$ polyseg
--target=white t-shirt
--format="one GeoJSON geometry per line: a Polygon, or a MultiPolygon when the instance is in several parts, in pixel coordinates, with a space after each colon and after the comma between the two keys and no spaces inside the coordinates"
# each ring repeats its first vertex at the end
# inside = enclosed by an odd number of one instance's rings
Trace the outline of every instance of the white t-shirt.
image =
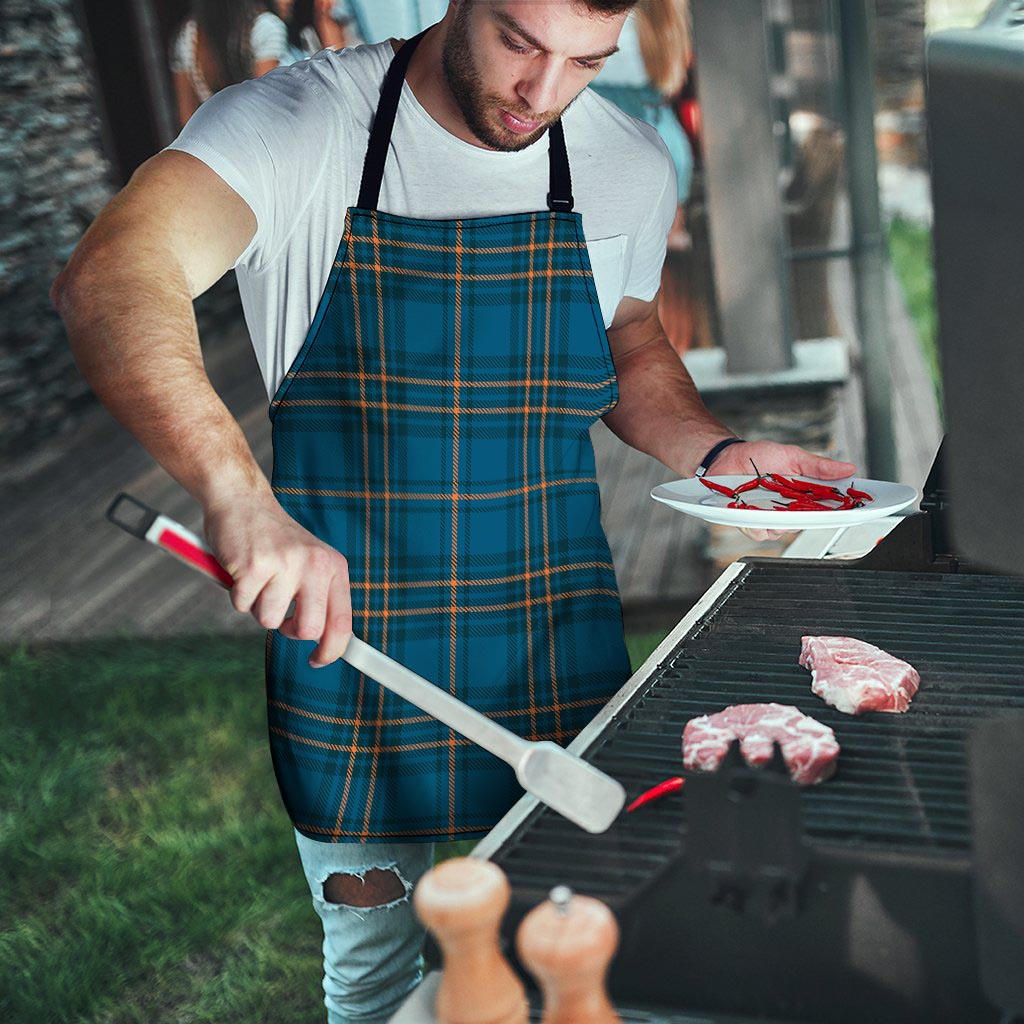
{"type": "MultiPolygon", "coordinates": [[[[258,15],[254,21],[250,33],[250,47],[253,61],[276,60],[280,63],[288,61],[287,27],[283,21],[271,12],[265,12],[258,15]]],[[[187,73],[201,103],[211,98],[212,91],[203,77],[198,64],[196,51],[197,25],[195,19],[189,19],[182,27],[174,42],[170,67],[172,72],[187,73]]]]}
{"type": "MultiPolygon", "coordinates": [[[[388,42],[321,54],[221,91],[201,106],[169,148],[188,152],[208,165],[251,207],[258,225],[254,236],[235,264],[244,313],[268,392],[272,396],[302,346],[340,244],[347,207],[356,206],[370,126],[394,48],[388,42]]],[[[605,325],[610,324],[623,294],[650,301],[658,291],[667,235],[676,211],[676,176],[669,153],[653,127],[628,116],[588,89],[562,114],[575,204],[582,217],[605,325]]],[[[431,219],[469,218],[545,210],[549,184],[548,135],[518,153],[487,150],[456,138],[431,118],[405,82],[384,174],[379,209],[397,215],[431,219]]]]}

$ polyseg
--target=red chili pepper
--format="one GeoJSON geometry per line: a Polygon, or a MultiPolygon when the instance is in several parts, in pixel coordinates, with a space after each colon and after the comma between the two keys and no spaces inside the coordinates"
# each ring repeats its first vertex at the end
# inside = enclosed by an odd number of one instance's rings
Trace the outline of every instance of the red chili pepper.
{"type": "Polygon", "coordinates": [[[785,510],[798,511],[833,511],[834,509],[817,501],[806,499],[801,500],[797,499],[781,507],[785,510]]]}
{"type": "Polygon", "coordinates": [[[731,489],[708,479],[705,477],[700,477],[698,480],[708,488],[732,498],[736,498],[736,493],[731,489]]]}
{"type": "Polygon", "coordinates": [[[787,496],[797,497],[804,493],[782,484],[771,478],[762,478],[759,482],[761,487],[767,490],[787,496]]]}
{"type": "Polygon", "coordinates": [[[817,500],[817,496],[812,495],[808,493],[788,487],[771,480],[762,481],[762,487],[786,498],[797,500],[805,500],[810,501],[817,500]]]}
{"type": "Polygon", "coordinates": [[[661,782],[640,795],[626,808],[626,812],[630,813],[645,804],[659,799],[668,794],[681,790],[685,781],[682,777],[674,777],[661,782]]]}
{"type": "Polygon", "coordinates": [[[813,492],[814,486],[802,481],[795,481],[780,474],[770,473],[770,478],[778,484],[787,488],[809,494],[813,492]]]}
{"type": "Polygon", "coordinates": [[[856,499],[860,499],[865,501],[869,501],[873,500],[872,496],[866,492],[865,492],[848,487],[846,492],[849,497],[856,499]]]}
{"type": "Polygon", "coordinates": [[[797,478],[789,478],[776,474],[770,474],[774,479],[785,486],[809,495],[814,498],[829,497],[842,497],[842,491],[835,487],[797,478]]]}
{"type": "Polygon", "coordinates": [[[737,495],[759,488],[761,483],[759,478],[753,478],[735,487],[735,494],[737,495]]]}

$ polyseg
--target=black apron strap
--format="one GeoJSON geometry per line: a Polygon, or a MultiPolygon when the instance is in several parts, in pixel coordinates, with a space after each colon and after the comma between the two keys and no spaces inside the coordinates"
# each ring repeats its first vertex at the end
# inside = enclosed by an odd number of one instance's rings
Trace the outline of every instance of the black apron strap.
{"type": "Polygon", "coordinates": [[[385,163],[406,71],[414,51],[428,30],[426,29],[417,35],[406,41],[392,60],[383,83],[381,96],[374,119],[365,158],[358,203],[359,209],[376,210],[382,183],[385,163]]]}
{"type": "MultiPolygon", "coordinates": [[[[406,41],[391,61],[382,86],[381,96],[372,126],[365,158],[357,207],[366,210],[377,210],[386,159],[406,72],[414,51],[429,29],[425,30],[406,41]]],[[[548,209],[554,212],[571,212],[573,208],[569,164],[562,125],[560,119],[549,128],[549,189],[547,200],[548,209]]]]}
{"type": "Polygon", "coordinates": [[[571,182],[569,165],[561,120],[559,119],[552,124],[548,131],[549,139],[549,156],[550,178],[547,200],[548,209],[554,212],[572,212],[574,202],[571,190],[571,182]]]}

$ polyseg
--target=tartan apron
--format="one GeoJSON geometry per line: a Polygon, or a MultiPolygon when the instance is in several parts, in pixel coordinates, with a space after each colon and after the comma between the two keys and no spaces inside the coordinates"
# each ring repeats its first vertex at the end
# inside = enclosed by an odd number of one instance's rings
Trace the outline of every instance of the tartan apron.
{"type": "MultiPolygon", "coordinates": [[[[603,533],[589,426],[618,401],[614,368],[601,316],[579,213],[572,213],[568,161],[560,122],[550,129],[551,191],[547,211],[436,222],[389,214],[375,209],[405,70],[420,35],[404,44],[388,70],[370,138],[358,206],[349,209],[338,253],[305,343],[271,403],[275,494],[290,516],[349,559],[354,633],[522,737],[569,742],[628,678],[629,666],[610,551],[603,533]]],[[[267,648],[268,722],[273,763],[284,804],[298,832],[322,842],[424,841],[484,835],[522,794],[511,768],[340,661],[315,671],[306,663],[314,645],[269,632],[267,648]]]]}

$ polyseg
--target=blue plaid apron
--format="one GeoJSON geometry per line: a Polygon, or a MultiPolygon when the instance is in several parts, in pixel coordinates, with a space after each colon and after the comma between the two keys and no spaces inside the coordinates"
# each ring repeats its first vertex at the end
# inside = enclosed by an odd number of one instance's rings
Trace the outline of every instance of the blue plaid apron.
{"type": "MultiPolygon", "coordinates": [[[[589,426],[618,401],[614,369],[597,299],[579,212],[572,213],[568,161],[560,122],[549,131],[552,169],[548,211],[438,222],[391,215],[375,208],[407,62],[422,34],[403,45],[388,71],[370,138],[358,207],[349,208],[336,259],[304,345],[271,403],[275,495],[292,517],[349,559],[355,634],[524,738],[569,742],[623,683],[630,672],[611,557],[602,527],[589,426]]],[[[484,835],[522,794],[512,769],[342,662],[313,671],[306,662],[314,645],[270,632],[267,650],[268,721],[273,762],[285,806],[299,833],[322,842],[456,839],[484,835]]]]}

